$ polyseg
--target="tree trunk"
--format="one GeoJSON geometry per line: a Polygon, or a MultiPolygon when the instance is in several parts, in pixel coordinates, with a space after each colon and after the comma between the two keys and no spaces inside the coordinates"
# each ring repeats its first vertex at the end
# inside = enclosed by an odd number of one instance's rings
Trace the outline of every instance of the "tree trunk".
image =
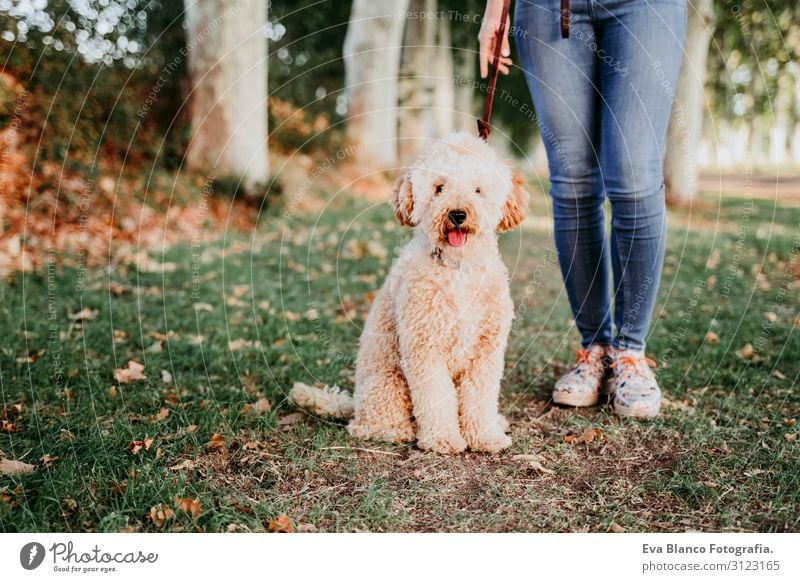
{"type": "MultiPolygon", "coordinates": [[[[406,24],[400,65],[399,94],[400,118],[398,127],[400,160],[404,162],[413,157],[420,149],[425,140],[434,137],[434,73],[431,68],[436,52],[436,22],[431,18],[415,18],[408,20],[406,24]]],[[[433,14],[436,9],[436,0],[410,0],[409,11],[414,14],[433,14]]]]}
{"type": "Polygon", "coordinates": [[[691,0],[689,7],[688,24],[685,48],[685,55],[677,81],[676,94],[668,131],[664,165],[664,176],[668,203],[678,205],[688,205],[695,198],[697,181],[696,148],[702,135],[703,118],[705,111],[705,101],[704,86],[709,45],[713,31],[713,0],[691,0]]]}
{"type": "Polygon", "coordinates": [[[442,18],[438,22],[435,57],[433,69],[434,79],[434,114],[436,121],[435,133],[437,137],[442,137],[453,131],[454,126],[455,106],[454,68],[453,51],[450,30],[451,25],[449,20],[442,18]]]}
{"type": "Polygon", "coordinates": [[[472,132],[477,131],[476,120],[476,113],[475,92],[471,85],[476,76],[477,56],[476,49],[461,47],[455,51],[454,74],[452,81],[454,88],[455,129],[472,132]]]}
{"type": "Polygon", "coordinates": [[[262,0],[185,0],[189,55],[188,66],[192,87],[190,95],[190,110],[192,134],[186,157],[187,165],[213,176],[230,175],[240,178],[247,190],[266,182],[269,177],[267,143],[267,44],[264,34],[267,17],[267,2],[262,0]]]}
{"type": "Polygon", "coordinates": [[[351,142],[363,144],[365,155],[371,162],[387,167],[396,165],[397,156],[398,92],[398,78],[403,28],[406,21],[409,0],[353,0],[350,19],[343,49],[348,105],[347,133],[351,142]]]}

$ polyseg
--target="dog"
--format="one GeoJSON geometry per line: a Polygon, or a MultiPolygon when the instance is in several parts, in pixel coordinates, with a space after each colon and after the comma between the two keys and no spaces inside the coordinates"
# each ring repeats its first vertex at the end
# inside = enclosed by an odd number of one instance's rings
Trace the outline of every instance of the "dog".
{"type": "Polygon", "coordinates": [[[371,306],[360,340],[355,373],[354,414],[347,428],[352,436],[361,439],[402,443],[416,441],[418,448],[451,455],[467,450],[495,453],[511,445],[507,422],[497,410],[506,346],[514,311],[509,289],[508,273],[498,250],[497,233],[516,228],[526,216],[528,205],[524,178],[480,138],[461,132],[432,143],[396,181],[391,203],[399,223],[414,228],[412,239],[402,251],[371,306]]]}

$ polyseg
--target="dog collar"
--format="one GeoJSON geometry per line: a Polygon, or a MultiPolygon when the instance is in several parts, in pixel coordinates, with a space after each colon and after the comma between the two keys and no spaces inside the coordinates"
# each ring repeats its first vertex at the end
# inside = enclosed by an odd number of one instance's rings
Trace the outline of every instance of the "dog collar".
{"type": "Polygon", "coordinates": [[[456,259],[456,261],[445,259],[442,254],[443,250],[438,246],[433,249],[430,255],[435,262],[445,267],[456,269],[460,269],[461,265],[461,261],[456,259]]]}

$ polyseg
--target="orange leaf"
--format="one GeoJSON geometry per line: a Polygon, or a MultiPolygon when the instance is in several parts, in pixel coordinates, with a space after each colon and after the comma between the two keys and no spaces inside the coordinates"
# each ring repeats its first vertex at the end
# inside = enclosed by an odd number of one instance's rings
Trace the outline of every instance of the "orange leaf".
{"type": "Polygon", "coordinates": [[[197,518],[202,512],[200,504],[198,500],[191,498],[180,498],[176,497],[175,502],[176,508],[181,511],[191,514],[192,518],[197,518]]]}
{"type": "Polygon", "coordinates": [[[128,445],[128,449],[132,454],[137,455],[142,449],[149,450],[153,443],[153,439],[148,437],[143,440],[134,440],[128,445]]]}
{"type": "Polygon", "coordinates": [[[161,527],[166,521],[171,520],[174,516],[174,512],[170,508],[163,504],[159,504],[151,508],[149,514],[151,520],[157,527],[161,527]]]}
{"type": "Polygon", "coordinates": [[[269,520],[268,531],[272,533],[294,533],[295,529],[289,518],[286,514],[281,514],[278,518],[269,520]]]}
{"type": "Polygon", "coordinates": [[[0,432],[13,433],[18,431],[17,425],[6,420],[0,420],[0,432]]]}
{"type": "Polygon", "coordinates": [[[224,449],[225,445],[225,437],[218,433],[214,433],[211,437],[211,439],[207,446],[209,450],[219,450],[224,449]]]}

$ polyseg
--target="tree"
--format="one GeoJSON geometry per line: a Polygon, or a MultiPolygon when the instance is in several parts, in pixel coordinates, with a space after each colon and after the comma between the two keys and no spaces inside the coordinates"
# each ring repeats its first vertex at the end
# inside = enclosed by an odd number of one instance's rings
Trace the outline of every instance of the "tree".
{"type": "Polygon", "coordinates": [[[668,202],[677,205],[689,205],[696,195],[697,172],[696,165],[696,149],[701,137],[706,102],[705,95],[705,85],[707,58],[714,25],[713,0],[693,0],[689,6],[688,24],[684,58],[677,81],[675,101],[672,112],[668,131],[664,165],[664,177],[668,202]]]}
{"type": "Polygon", "coordinates": [[[408,0],[354,0],[343,51],[345,66],[345,82],[348,98],[348,108],[347,133],[350,140],[364,145],[365,156],[372,162],[387,167],[395,166],[397,160],[398,88],[398,78],[403,28],[407,16],[408,0]]]}
{"type": "Polygon", "coordinates": [[[267,128],[267,47],[264,31],[267,20],[267,2],[263,0],[185,0],[189,57],[189,75],[191,80],[190,103],[192,135],[186,156],[187,165],[213,175],[232,175],[241,179],[247,190],[268,180],[267,128]]]}

